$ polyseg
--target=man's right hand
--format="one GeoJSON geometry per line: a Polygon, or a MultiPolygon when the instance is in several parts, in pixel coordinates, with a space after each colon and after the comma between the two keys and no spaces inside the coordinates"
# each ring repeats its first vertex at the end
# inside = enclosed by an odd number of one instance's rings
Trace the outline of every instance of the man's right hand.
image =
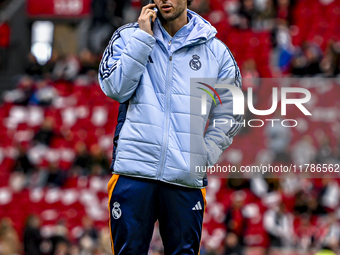
{"type": "Polygon", "coordinates": [[[153,36],[153,32],[151,28],[150,18],[151,18],[153,23],[157,17],[157,13],[152,9],[156,7],[156,4],[149,4],[145,6],[144,6],[138,19],[138,21],[140,29],[141,29],[146,32],[153,36]]]}

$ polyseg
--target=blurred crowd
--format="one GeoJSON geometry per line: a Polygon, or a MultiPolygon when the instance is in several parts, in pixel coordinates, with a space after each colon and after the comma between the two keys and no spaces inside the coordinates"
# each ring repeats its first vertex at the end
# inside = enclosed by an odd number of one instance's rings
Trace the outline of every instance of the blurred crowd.
{"type": "MultiPolygon", "coordinates": [[[[340,206],[339,202],[340,188],[338,180],[329,178],[317,179],[291,178],[278,179],[270,176],[249,179],[235,175],[228,179],[211,178],[207,191],[207,198],[209,205],[206,212],[202,237],[201,254],[218,255],[241,255],[245,254],[260,255],[274,254],[305,255],[313,255],[322,250],[329,254],[338,254],[340,241],[340,227],[339,220],[340,206]]],[[[96,227],[92,219],[85,215],[81,221],[81,225],[73,228],[67,227],[72,223],[66,218],[61,218],[53,225],[42,226],[41,216],[34,214],[27,216],[24,227],[21,232],[14,228],[12,217],[4,217],[0,219],[0,254],[5,255],[23,254],[32,255],[48,255],[52,254],[63,255],[103,255],[110,254],[110,239],[108,226],[104,227],[96,227]]],[[[157,223],[150,249],[150,255],[163,255],[163,249],[157,223]]]]}
{"type": "MultiPolygon", "coordinates": [[[[206,17],[217,28],[218,32],[217,36],[223,41],[228,42],[228,31],[230,36],[234,36],[229,32],[236,28],[240,30],[247,31],[251,30],[256,33],[267,32],[271,33],[271,43],[272,49],[270,53],[270,67],[272,71],[272,76],[277,77],[284,75],[299,77],[311,76],[332,77],[338,76],[340,72],[340,43],[335,31],[330,31],[332,24],[326,24],[336,22],[337,14],[333,15],[332,13],[328,13],[328,20],[322,17],[323,10],[320,10],[320,17],[315,18],[315,13],[311,13],[314,9],[301,9],[305,13],[297,13],[299,5],[306,5],[317,6],[318,2],[321,6],[330,6],[327,11],[333,10],[337,13],[338,2],[333,0],[327,1],[319,0],[310,2],[306,1],[284,0],[242,0],[238,1],[226,0],[198,0],[193,2],[191,8],[206,17]],[[306,34],[308,23],[307,24],[308,15],[313,15],[313,21],[309,23],[311,31],[315,30],[315,36],[303,41],[302,35],[306,34]],[[325,32],[316,30],[323,26],[323,31],[327,31],[327,36],[321,37],[325,32]],[[301,27],[300,20],[303,22],[301,27]]],[[[256,65],[252,59],[250,59],[242,63],[243,77],[247,76],[251,73],[256,76],[256,65]]],[[[232,52],[236,49],[231,48],[232,52]]]]}
{"type": "MultiPolygon", "coordinates": [[[[339,233],[340,229],[339,220],[339,182],[328,178],[320,179],[304,179],[292,178],[278,179],[267,176],[267,178],[254,178],[250,179],[230,178],[216,195],[226,209],[221,221],[226,225],[226,235],[222,241],[225,245],[213,250],[207,243],[205,247],[207,254],[306,254],[315,254],[321,249],[339,253],[339,233]],[[249,247],[262,247],[262,251],[249,248],[249,247]]],[[[214,248],[214,243],[209,244],[214,248]]]]}
{"type": "Polygon", "coordinates": [[[340,41],[330,41],[324,53],[317,44],[313,43],[306,43],[300,47],[294,47],[292,53],[288,56],[282,56],[286,53],[281,50],[280,54],[280,66],[283,70],[288,71],[295,77],[302,77],[306,76],[311,77],[322,77],[326,78],[339,77],[340,71],[340,41]],[[283,59],[287,57],[287,60],[283,59]]]}
{"type": "MultiPolygon", "coordinates": [[[[16,153],[15,160],[15,164],[12,166],[13,178],[22,180],[15,182],[27,186],[38,186],[42,187],[47,186],[53,186],[62,187],[68,176],[97,175],[109,175],[110,158],[102,148],[97,144],[88,144],[84,141],[73,142],[74,133],[66,128],[60,128],[56,122],[56,117],[52,115],[45,117],[43,113],[40,126],[34,129],[27,143],[18,143],[15,149],[16,153]],[[37,160],[34,159],[38,151],[45,151],[52,147],[52,142],[57,139],[61,139],[71,142],[75,150],[75,155],[70,155],[71,164],[67,172],[63,171],[58,162],[54,161],[38,167],[37,160]]],[[[94,86],[98,86],[97,79],[97,71],[100,59],[100,56],[96,55],[87,49],[83,49],[77,56],[72,55],[64,56],[59,55],[54,51],[50,60],[44,65],[40,65],[31,53],[28,56],[28,61],[26,72],[19,81],[15,89],[7,91],[3,94],[3,103],[6,105],[23,106],[21,107],[35,106],[40,107],[44,110],[58,108],[59,101],[62,97],[61,92],[56,87],[56,81],[62,83],[66,92],[73,91],[73,86],[86,87],[90,88],[94,86]]],[[[15,119],[12,128],[16,129],[18,124],[15,119]]],[[[63,106],[72,104],[61,102],[63,106]]],[[[6,125],[11,128],[10,120],[6,125]]]]}
{"type": "Polygon", "coordinates": [[[67,221],[60,221],[48,231],[43,231],[41,227],[41,221],[38,215],[29,215],[26,220],[25,227],[20,236],[13,227],[12,221],[8,218],[4,218],[0,220],[0,254],[5,255],[14,255],[18,254],[33,255],[45,255],[49,254],[62,255],[107,255],[112,254],[110,245],[111,243],[108,226],[99,230],[93,225],[93,221],[86,216],[82,219],[83,225],[77,229],[76,238],[71,239],[67,225],[67,221]]]}
{"type": "Polygon", "coordinates": [[[305,164],[340,164],[340,132],[335,132],[336,136],[331,136],[326,134],[323,129],[319,128],[314,132],[313,136],[310,134],[305,134],[302,138],[295,142],[291,147],[292,135],[293,137],[291,128],[285,128],[279,123],[267,125],[265,129],[266,141],[266,150],[262,151],[263,155],[259,155],[258,159],[258,163],[264,163],[283,164],[288,165],[292,163],[297,166],[305,164]],[[334,144],[335,146],[330,143],[330,139],[335,139],[334,144]],[[314,136],[316,141],[316,146],[314,142],[314,136]]]}
{"type": "MultiPolygon", "coordinates": [[[[202,240],[201,255],[284,254],[313,254],[322,249],[335,252],[339,250],[340,235],[339,182],[328,178],[320,179],[277,179],[273,177],[249,179],[233,176],[227,180],[218,180],[221,189],[208,188],[208,194],[212,194],[211,203],[221,205],[216,212],[210,212],[211,215],[219,215],[219,226],[223,231],[217,241],[213,238],[202,240]]],[[[320,43],[314,40],[296,44],[292,42],[297,30],[293,13],[298,0],[237,0],[233,1],[213,0],[194,0],[190,8],[209,20],[219,30],[218,37],[228,44],[228,32],[232,30],[256,33],[265,31],[270,33],[269,67],[271,72],[269,77],[340,77],[340,41],[331,38],[326,42],[320,43]]],[[[4,93],[2,97],[3,105],[30,107],[37,107],[46,111],[71,103],[63,101],[66,97],[56,85],[61,81],[65,86],[65,90],[73,91],[76,87],[91,88],[98,86],[97,71],[102,52],[113,30],[137,16],[141,7],[147,1],[93,1],[93,19],[90,27],[88,48],[84,48],[77,54],[66,55],[54,50],[50,60],[44,65],[39,64],[36,58],[31,54],[27,55],[25,72],[18,82],[16,88],[4,93]]],[[[13,144],[14,148],[13,158],[14,164],[10,164],[10,185],[17,191],[37,187],[62,188],[69,177],[109,175],[111,143],[109,147],[102,146],[99,142],[87,143],[85,139],[79,139],[74,143],[74,136],[84,136],[81,131],[76,134],[68,129],[59,127],[56,119],[52,115],[43,119],[36,128],[22,139],[16,134],[16,141],[27,141],[13,144]],[[53,147],[54,141],[59,139],[71,143],[75,153],[67,152],[68,164],[63,166],[52,150],[48,156],[51,160],[44,162],[39,162],[39,156],[53,147]]],[[[31,215],[26,218],[25,229],[21,232],[15,231],[11,218],[0,218],[0,255],[24,254],[29,255],[98,255],[110,254],[110,240],[108,228],[97,229],[90,217],[85,217],[74,238],[70,238],[67,220],[61,220],[48,231],[42,231],[40,215],[31,215]]],[[[309,163],[340,163],[340,133],[332,144],[328,135],[321,129],[315,132],[316,146],[311,135],[305,135],[291,149],[292,131],[279,125],[265,127],[266,150],[261,152],[255,162],[304,164],[309,163]]],[[[265,77],[254,58],[248,58],[240,64],[244,91],[251,87],[255,93],[254,103],[260,100],[257,94],[262,85],[258,78],[265,77]]],[[[163,254],[161,241],[156,229],[150,252],[153,255],[163,254]]],[[[19,130],[17,123],[13,123],[9,120],[6,124],[9,130],[19,130]]],[[[0,45],[0,56],[8,45],[8,40],[0,45]]],[[[0,162],[2,161],[4,152],[0,151],[0,162]]],[[[105,135],[101,128],[98,137],[105,135]]],[[[240,134],[248,135],[245,128],[240,134]]],[[[7,24],[2,29],[8,33],[7,24]]],[[[319,0],[323,4],[327,1],[319,0]]]]}

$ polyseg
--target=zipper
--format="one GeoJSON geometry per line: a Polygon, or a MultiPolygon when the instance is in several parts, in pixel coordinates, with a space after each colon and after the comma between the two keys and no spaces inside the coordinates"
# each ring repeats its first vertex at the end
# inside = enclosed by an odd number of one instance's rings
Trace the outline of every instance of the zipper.
{"type": "MultiPolygon", "coordinates": [[[[174,53],[185,47],[190,46],[201,44],[201,41],[192,44],[184,45],[168,55],[168,51],[165,47],[162,42],[156,39],[159,45],[164,52],[169,56],[168,59],[169,61],[167,70],[166,91],[166,95],[165,106],[164,108],[166,112],[166,117],[165,124],[163,128],[163,140],[162,138],[163,144],[161,158],[158,170],[157,169],[156,178],[157,180],[161,180],[163,177],[165,166],[166,159],[166,155],[169,139],[169,134],[170,124],[169,126],[170,118],[170,102],[171,100],[170,93],[172,77],[172,71],[173,65],[172,61],[174,53]]],[[[168,44],[168,48],[171,48],[171,39],[168,44]]]]}
{"type": "Polygon", "coordinates": [[[170,94],[171,85],[172,77],[172,69],[173,65],[172,60],[172,52],[169,57],[169,62],[167,71],[166,92],[166,97],[165,104],[164,108],[166,113],[164,129],[163,134],[163,145],[161,159],[158,171],[157,172],[157,177],[156,175],[157,180],[160,180],[163,176],[165,165],[166,159],[166,155],[169,139],[169,134],[170,124],[169,126],[170,118],[170,103],[171,99],[170,94]]]}

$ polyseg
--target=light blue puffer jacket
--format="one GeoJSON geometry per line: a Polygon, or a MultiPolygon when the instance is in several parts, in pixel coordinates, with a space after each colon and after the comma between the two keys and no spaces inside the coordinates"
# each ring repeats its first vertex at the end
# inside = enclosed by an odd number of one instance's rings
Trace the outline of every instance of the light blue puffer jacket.
{"type": "Polygon", "coordinates": [[[207,115],[201,115],[201,98],[203,91],[197,88],[199,82],[203,82],[213,87],[218,83],[230,82],[237,87],[241,87],[240,73],[236,63],[228,48],[215,37],[217,31],[212,25],[197,14],[188,10],[189,22],[171,38],[157,18],[154,24],[154,37],[138,28],[138,23],[130,24],[123,26],[114,33],[108,46],[105,51],[100,65],[99,76],[100,86],[106,95],[121,103],[129,100],[125,121],[120,131],[114,166],[114,173],[130,176],[153,179],[188,187],[202,188],[207,185],[206,174],[189,174],[194,172],[197,166],[210,166],[215,164],[223,151],[232,143],[233,137],[242,125],[236,124],[228,124],[213,126],[213,119],[226,119],[234,123],[241,119],[241,116],[232,116],[232,95],[228,90],[216,89],[221,99],[222,105],[215,94],[216,106],[211,97],[207,96],[207,115]],[[204,135],[208,117],[211,121],[204,135]]]}

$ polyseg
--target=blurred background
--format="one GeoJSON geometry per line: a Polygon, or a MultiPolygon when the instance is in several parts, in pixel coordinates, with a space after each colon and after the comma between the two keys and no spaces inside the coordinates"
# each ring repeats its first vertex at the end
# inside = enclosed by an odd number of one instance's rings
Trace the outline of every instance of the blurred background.
{"type": "MultiPolygon", "coordinates": [[[[111,254],[108,220],[106,185],[110,177],[109,168],[112,149],[112,141],[119,105],[104,95],[98,86],[97,71],[101,56],[113,32],[123,24],[136,21],[144,2],[136,0],[0,0],[0,7],[0,249],[0,255],[102,255],[111,254]]],[[[340,0],[194,0],[190,8],[203,16],[218,30],[217,36],[230,48],[241,70],[244,93],[250,86],[254,93],[255,109],[270,109],[272,88],[279,85],[262,78],[278,79],[282,82],[293,77],[298,79],[295,85],[309,89],[313,95],[307,107],[313,116],[305,116],[294,107],[288,109],[287,117],[297,119],[299,124],[293,128],[284,128],[280,125],[241,129],[233,144],[221,157],[219,165],[294,164],[316,163],[325,164],[340,164],[340,87],[339,83],[340,65],[340,0]]],[[[340,200],[339,179],[325,175],[324,178],[279,178],[270,175],[251,178],[231,174],[230,178],[210,177],[207,192],[208,207],[205,213],[201,255],[339,254],[340,228],[340,200]]],[[[149,254],[163,254],[161,239],[156,227],[149,254]]],[[[260,118],[251,115],[248,110],[245,119],[260,118]]],[[[271,118],[282,118],[276,111],[271,118]]]]}

